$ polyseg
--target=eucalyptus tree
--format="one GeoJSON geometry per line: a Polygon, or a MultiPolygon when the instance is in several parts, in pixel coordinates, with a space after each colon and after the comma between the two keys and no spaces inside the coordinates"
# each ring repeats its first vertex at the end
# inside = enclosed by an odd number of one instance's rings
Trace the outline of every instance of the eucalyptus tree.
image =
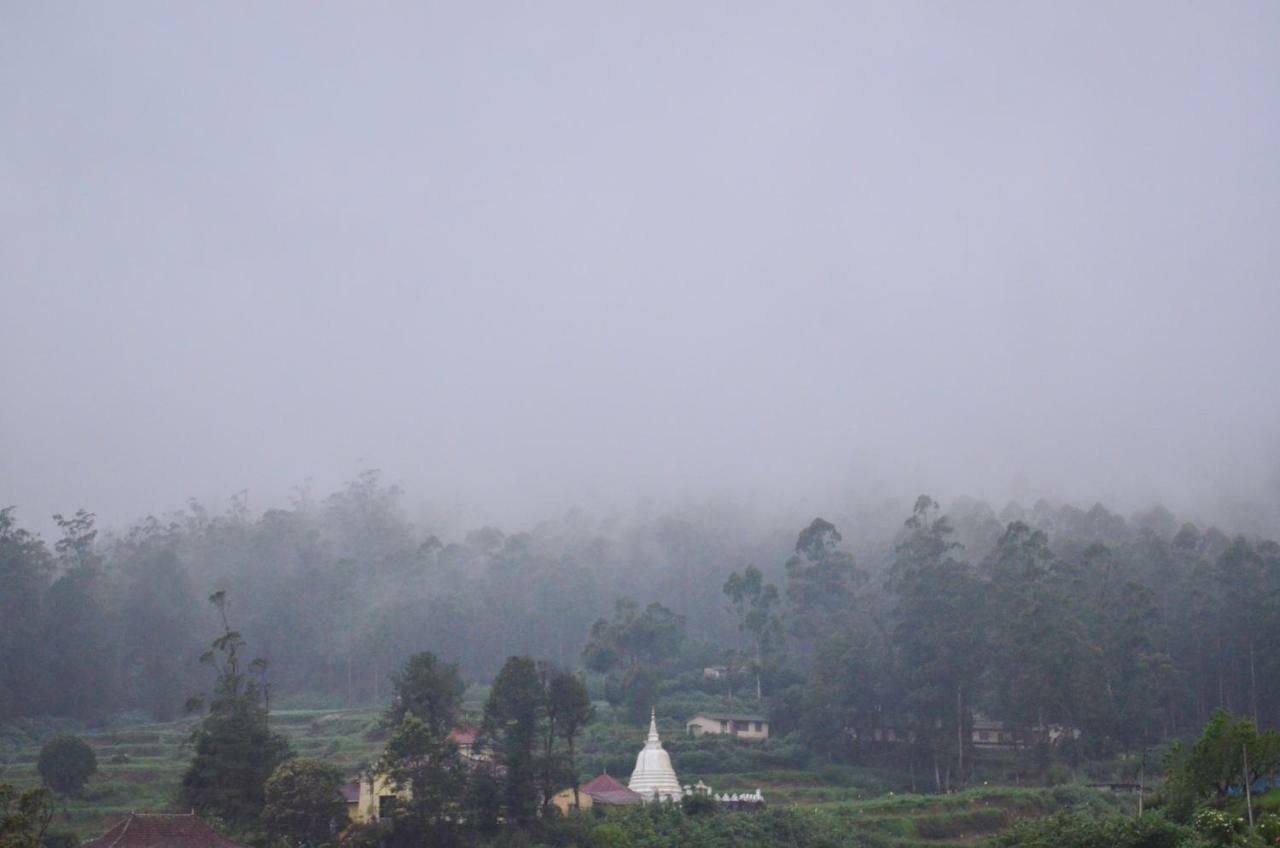
{"type": "Polygon", "coordinates": [[[893,637],[897,655],[898,678],[905,691],[908,714],[915,718],[911,732],[930,750],[937,789],[945,788],[940,764],[954,759],[956,782],[964,783],[971,709],[978,696],[979,681],[988,668],[987,588],[967,562],[959,561],[951,555],[960,547],[950,539],[953,529],[933,499],[923,494],[918,498],[896,546],[889,587],[895,597],[893,637]]]}
{"type": "Polygon", "coordinates": [[[47,702],[46,647],[41,638],[43,626],[42,597],[52,565],[50,553],[41,538],[18,526],[13,507],[0,509],[0,608],[0,724],[25,716],[37,715],[45,711],[47,702]]]}
{"type": "Polygon", "coordinates": [[[825,635],[835,630],[840,622],[855,613],[856,592],[867,580],[867,576],[856,564],[852,555],[840,548],[842,537],[833,524],[821,518],[815,518],[797,537],[794,553],[785,564],[787,579],[786,594],[789,605],[788,618],[791,631],[804,644],[812,646],[825,635]]]}
{"type": "Polygon", "coordinates": [[[203,814],[218,817],[236,830],[249,831],[256,826],[265,802],[265,783],[277,767],[294,755],[286,738],[269,729],[269,690],[266,680],[267,660],[260,658],[244,661],[245,642],[240,633],[230,627],[226,592],[218,591],[209,599],[218,611],[222,631],[200,660],[216,669],[216,680],[209,698],[192,698],[187,705],[192,710],[207,708],[207,713],[191,734],[194,755],[182,779],[179,793],[181,804],[203,814]]]}
{"type": "Polygon", "coordinates": [[[606,694],[613,705],[627,704],[634,718],[642,717],[655,700],[659,673],[679,650],[685,639],[686,619],[658,602],[651,603],[642,611],[634,600],[621,598],[616,601],[612,620],[600,618],[592,625],[587,643],[583,650],[583,660],[590,670],[608,675],[606,694]]]}
{"type": "Polygon", "coordinates": [[[730,602],[730,610],[737,618],[739,630],[749,635],[753,651],[751,665],[754,676],[757,702],[764,700],[761,681],[766,654],[780,646],[782,631],[779,615],[780,597],[776,586],[765,582],[759,568],[749,564],[742,574],[732,573],[725,583],[723,589],[730,602]]]}

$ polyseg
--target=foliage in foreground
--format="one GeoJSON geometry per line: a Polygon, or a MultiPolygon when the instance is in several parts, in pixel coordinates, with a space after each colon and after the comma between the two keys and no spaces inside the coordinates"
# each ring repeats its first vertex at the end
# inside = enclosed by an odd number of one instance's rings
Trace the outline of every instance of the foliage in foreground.
{"type": "Polygon", "coordinates": [[[997,839],[997,844],[1009,848],[1031,848],[1035,846],[1056,846],[1060,848],[1122,848],[1129,846],[1141,846],[1145,848],[1177,848],[1190,834],[1189,830],[1157,816],[1145,816],[1140,819],[1091,820],[1075,815],[1065,814],[1043,820],[1025,821],[997,839]]]}
{"type": "Polygon", "coordinates": [[[1272,730],[1260,732],[1252,721],[1244,718],[1237,719],[1225,710],[1216,710],[1198,741],[1188,750],[1180,743],[1175,744],[1169,754],[1165,765],[1170,787],[1174,792],[1184,792],[1199,797],[1215,796],[1222,799],[1233,792],[1242,793],[1246,783],[1251,785],[1280,771],[1280,731],[1272,730]]]}
{"type": "Polygon", "coordinates": [[[7,848],[39,848],[54,814],[53,798],[47,790],[41,789],[20,790],[16,787],[6,784],[0,784],[0,846],[7,848]]]}
{"type": "Polygon", "coordinates": [[[1004,848],[1207,848],[1212,845],[1231,844],[1214,840],[1191,828],[1176,824],[1157,814],[1148,814],[1139,818],[1110,818],[1094,819],[1072,814],[1066,814],[1048,818],[1021,822],[1010,831],[997,838],[995,844],[1004,848]]]}
{"type": "Polygon", "coordinates": [[[614,812],[602,817],[584,814],[557,821],[547,826],[543,841],[550,845],[590,848],[731,848],[878,848],[886,843],[876,837],[852,832],[834,818],[798,808],[779,808],[752,815],[726,813],[686,814],[680,807],[671,805],[648,805],[614,812]]]}
{"type": "Polygon", "coordinates": [[[262,824],[267,833],[281,845],[290,848],[314,848],[332,843],[334,826],[347,818],[346,804],[339,791],[341,774],[338,769],[322,761],[310,759],[294,759],[278,767],[265,786],[265,804],[262,815],[262,824]]]}

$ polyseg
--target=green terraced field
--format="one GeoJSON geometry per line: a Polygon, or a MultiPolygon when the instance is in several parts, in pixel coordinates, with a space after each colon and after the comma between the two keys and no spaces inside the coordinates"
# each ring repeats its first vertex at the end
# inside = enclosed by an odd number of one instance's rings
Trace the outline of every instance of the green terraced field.
{"type": "MultiPolygon", "coordinates": [[[[101,832],[112,818],[131,811],[173,810],[175,794],[191,754],[187,742],[194,722],[183,721],[166,724],[141,725],[107,731],[80,733],[96,751],[100,772],[91,780],[81,798],[65,801],[58,824],[84,837],[101,832]]],[[[292,710],[272,712],[273,727],[287,736],[299,756],[321,758],[353,773],[368,765],[380,752],[382,743],[373,738],[379,712],[368,709],[351,710],[292,710]]],[[[40,744],[32,739],[0,751],[0,781],[27,787],[40,784],[36,766],[40,744]]]]}
{"type": "MultiPolygon", "coordinates": [[[[1102,811],[1117,806],[1115,801],[1075,786],[1054,789],[984,788],[953,796],[906,795],[888,792],[886,783],[873,769],[845,766],[823,766],[813,769],[763,769],[733,773],[680,773],[687,784],[703,778],[717,793],[745,793],[761,788],[771,806],[796,805],[829,823],[836,832],[849,834],[852,843],[902,848],[979,844],[1019,819],[1088,806],[1102,811]]],[[[96,750],[100,772],[89,782],[83,797],[64,803],[58,826],[85,837],[99,834],[113,818],[132,810],[170,810],[191,752],[187,744],[193,722],[183,721],[166,724],[137,725],[81,734],[96,750]]],[[[272,726],[287,736],[298,755],[325,760],[354,775],[377,758],[383,743],[376,710],[295,709],[272,712],[272,726]]],[[[35,767],[40,741],[9,734],[0,748],[0,781],[27,786],[40,783],[35,767]]],[[[631,747],[631,728],[596,728],[592,742],[619,735],[609,746],[631,747]]],[[[582,763],[585,776],[592,776],[592,754],[587,752],[582,763]]]]}

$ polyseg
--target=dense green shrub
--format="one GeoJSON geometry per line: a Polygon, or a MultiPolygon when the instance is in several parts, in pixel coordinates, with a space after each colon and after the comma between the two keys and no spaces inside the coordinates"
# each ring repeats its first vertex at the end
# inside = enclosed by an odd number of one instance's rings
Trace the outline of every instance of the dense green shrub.
{"type": "Polygon", "coordinates": [[[1280,844],[1280,815],[1270,814],[1259,817],[1257,821],[1256,828],[1258,834],[1267,844],[1274,845],[1280,844]]]}
{"type": "Polygon", "coordinates": [[[771,809],[755,815],[730,813],[690,816],[674,805],[651,805],[616,811],[602,818],[582,815],[551,823],[539,840],[540,844],[586,848],[760,848],[883,848],[888,842],[872,834],[854,832],[830,817],[799,809],[771,809]],[[581,829],[581,821],[593,822],[587,835],[581,829]]]}
{"type": "Polygon", "coordinates": [[[979,834],[990,833],[1003,828],[1008,822],[1008,815],[1005,810],[996,808],[985,808],[968,811],[934,816],[921,816],[914,819],[916,833],[922,838],[934,840],[963,838],[979,834]]]}
{"type": "Polygon", "coordinates": [[[38,762],[38,770],[44,784],[59,794],[68,795],[78,795],[90,777],[97,772],[97,760],[93,749],[80,737],[69,734],[60,734],[50,739],[41,749],[38,762]]]}
{"type": "Polygon", "coordinates": [[[1024,821],[996,839],[996,844],[1008,848],[1041,848],[1046,845],[1055,848],[1188,848],[1188,840],[1194,840],[1194,834],[1188,829],[1169,821],[1162,816],[1149,814],[1139,818],[1119,818],[1091,819],[1070,813],[1050,818],[1024,821]]]}
{"type": "Polygon", "coordinates": [[[1236,831],[1244,824],[1243,819],[1238,819],[1225,812],[1209,808],[1203,808],[1194,815],[1192,822],[1192,826],[1197,833],[1214,843],[1220,845],[1230,845],[1235,837],[1236,831]]]}

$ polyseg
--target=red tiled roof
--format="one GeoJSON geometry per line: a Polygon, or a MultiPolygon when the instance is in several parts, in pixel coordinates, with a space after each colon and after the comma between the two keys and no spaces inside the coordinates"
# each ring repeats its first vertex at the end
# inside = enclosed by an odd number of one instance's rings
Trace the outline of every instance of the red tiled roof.
{"type": "Polygon", "coordinates": [[[587,793],[595,804],[623,806],[640,804],[643,800],[639,794],[627,788],[620,791],[608,791],[587,793]]]}
{"type": "Polygon", "coordinates": [[[248,848],[219,835],[201,819],[193,814],[146,814],[130,813],[127,817],[108,830],[102,837],[81,844],[81,848],[248,848]]]}
{"type": "Polygon", "coordinates": [[[602,774],[580,788],[580,792],[588,795],[597,803],[619,805],[628,805],[641,803],[642,799],[640,795],[623,785],[607,774],[602,774]]]}
{"type": "Polygon", "coordinates": [[[465,728],[457,728],[450,732],[450,739],[459,746],[474,745],[477,735],[475,729],[465,728]]]}
{"type": "Polygon", "coordinates": [[[589,793],[599,791],[617,791],[627,788],[606,773],[598,776],[586,784],[580,787],[580,791],[584,791],[589,793]]]}

